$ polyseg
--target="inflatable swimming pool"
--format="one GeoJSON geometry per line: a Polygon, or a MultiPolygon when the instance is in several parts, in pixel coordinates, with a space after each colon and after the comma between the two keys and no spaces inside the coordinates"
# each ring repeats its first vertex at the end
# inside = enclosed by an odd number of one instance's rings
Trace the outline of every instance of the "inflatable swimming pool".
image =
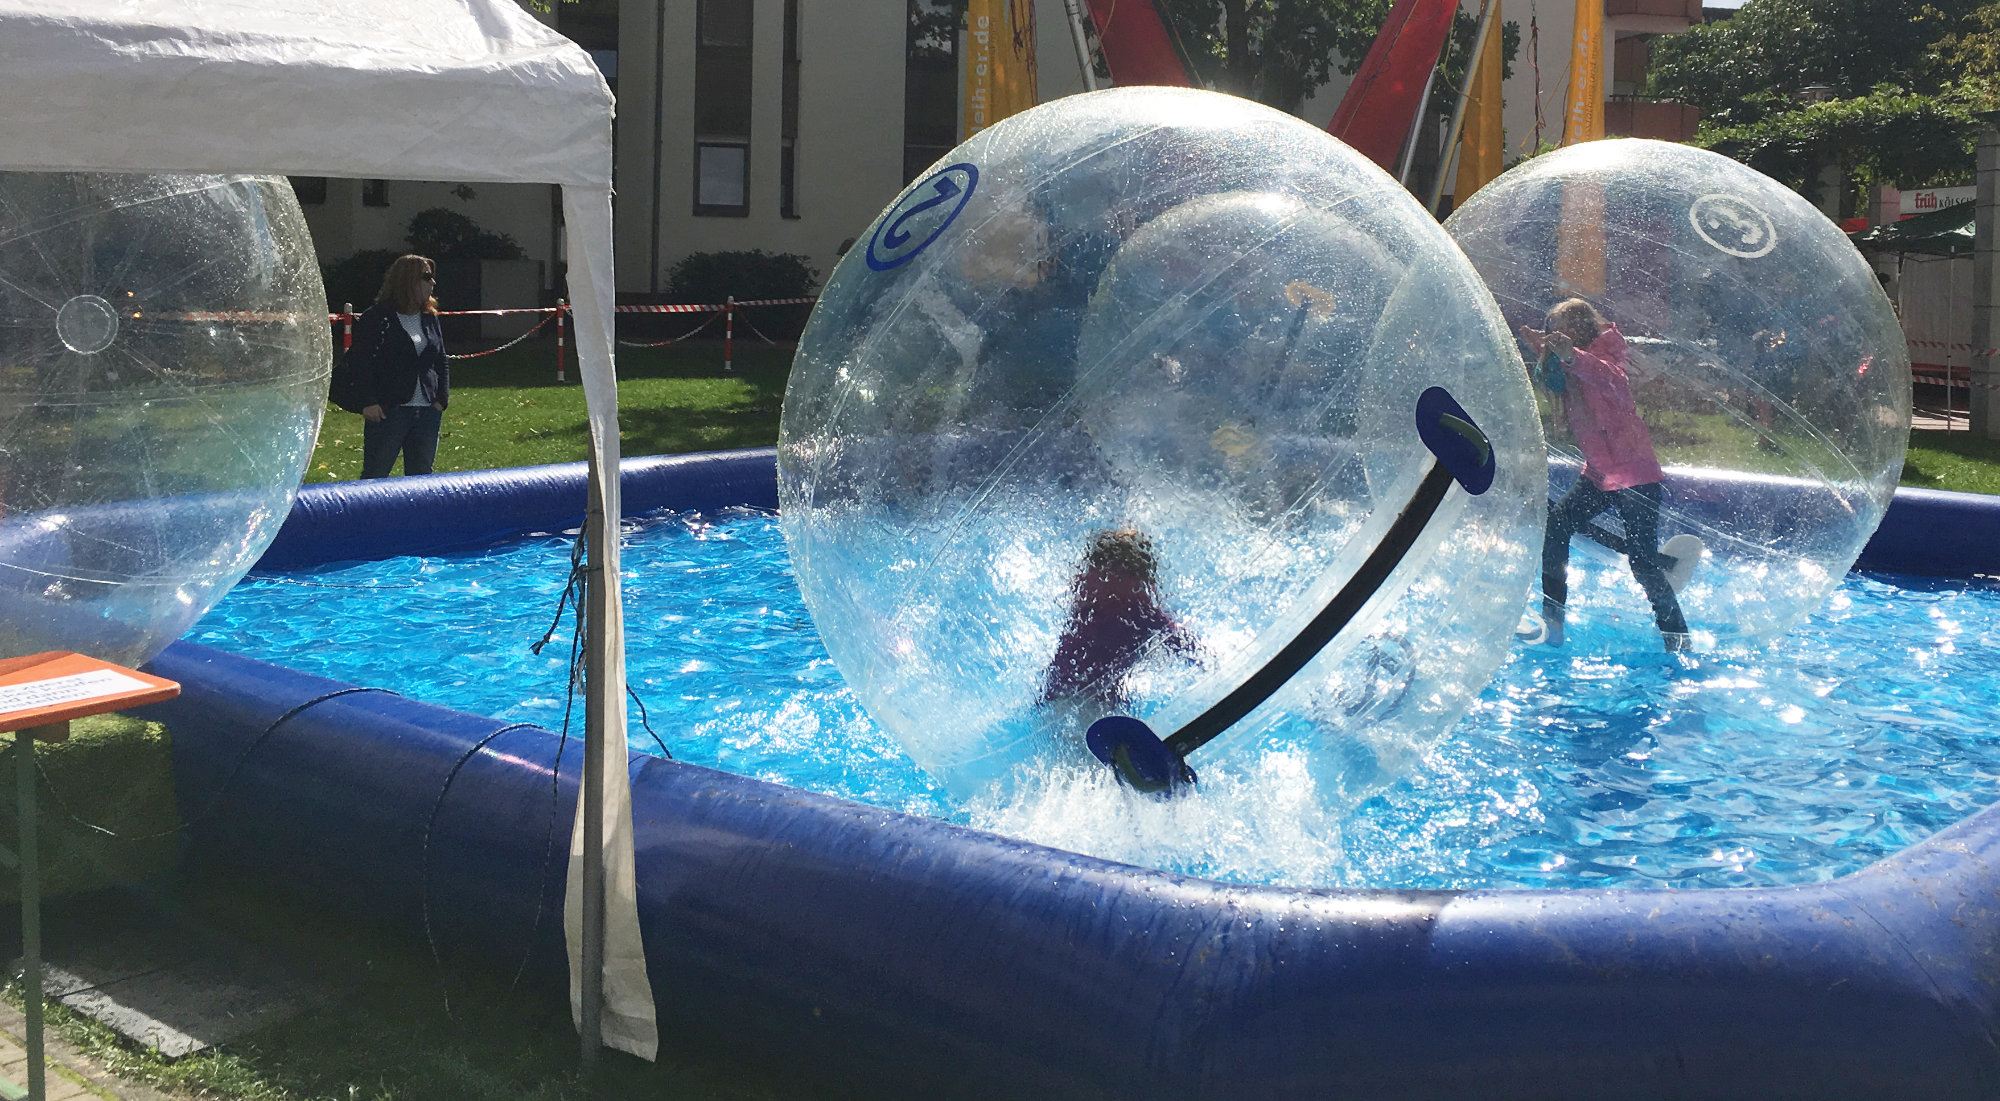
{"type": "MultiPolygon", "coordinates": [[[[2000,806],[1850,876],[1813,886],[1767,889],[1410,892],[1243,887],[1137,869],[636,753],[631,759],[641,920],[663,1034],[679,1045],[735,1052],[845,1094],[874,1097],[1206,1098],[1988,1096],[2000,1089],[2000,806]]],[[[297,891],[417,929],[426,917],[446,957],[512,969],[525,952],[559,960],[560,888],[577,747],[557,766],[556,736],[313,677],[181,642],[150,666],[184,684],[184,696],[151,712],[173,726],[178,793],[203,859],[283,877],[297,891]]],[[[475,546],[519,531],[559,529],[580,519],[582,465],[309,487],[259,569],[475,546]]],[[[1959,576],[2000,573],[2000,499],[1903,490],[1861,562],[1865,568],[1959,576]]],[[[770,450],[628,462],[623,491],[630,510],[775,504],[770,450]]]]}

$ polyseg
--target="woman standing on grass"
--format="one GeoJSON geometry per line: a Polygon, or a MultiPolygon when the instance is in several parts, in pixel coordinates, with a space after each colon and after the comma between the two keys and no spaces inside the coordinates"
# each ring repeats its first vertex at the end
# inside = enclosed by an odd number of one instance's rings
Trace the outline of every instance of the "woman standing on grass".
{"type": "Polygon", "coordinates": [[[361,315],[353,351],[365,356],[358,373],[367,389],[367,402],[360,414],[365,418],[362,479],[389,476],[400,453],[406,475],[432,474],[443,412],[449,401],[448,365],[434,293],[436,265],[427,257],[405,254],[390,265],[375,303],[361,315]]]}

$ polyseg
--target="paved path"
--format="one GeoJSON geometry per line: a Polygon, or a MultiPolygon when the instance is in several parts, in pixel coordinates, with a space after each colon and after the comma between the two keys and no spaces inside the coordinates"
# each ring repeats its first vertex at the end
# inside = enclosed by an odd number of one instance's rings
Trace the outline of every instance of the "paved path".
{"type": "MultiPolygon", "coordinates": [[[[98,1063],[66,1043],[50,1029],[45,1029],[45,1050],[48,1066],[46,1074],[47,1101],[175,1101],[173,1096],[146,1085],[122,1080],[109,1073],[98,1063]]],[[[0,1002],[0,1073],[11,1083],[24,1087],[27,1079],[27,1056],[24,1044],[25,1019],[22,1011],[10,1003],[0,1002]]],[[[9,1090],[7,1096],[19,1096],[9,1090]]]]}

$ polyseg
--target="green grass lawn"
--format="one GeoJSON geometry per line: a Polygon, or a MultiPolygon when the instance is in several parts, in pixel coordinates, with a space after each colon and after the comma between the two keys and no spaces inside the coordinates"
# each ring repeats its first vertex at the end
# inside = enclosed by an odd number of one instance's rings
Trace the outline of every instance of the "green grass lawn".
{"type": "MultiPolygon", "coordinates": [[[[618,349],[621,454],[634,456],[774,445],[791,355],[790,349],[738,340],[731,370],[725,370],[719,342],[692,341],[660,349],[618,349]]],[[[533,340],[500,353],[453,363],[451,405],[444,418],[435,470],[446,472],[577,461],[587,457],[588,441],[585,400],[573,356],[568,362],[567,382],[556,383],[553,343],[533,340]]],[[[324,482],[359,477],[363,418],[329,407],[305,481],[324,482]]]]}
{"type": "MultiPolygon", "coordinates": [[[[618,349],[621,451],[626,457],[773,445],[775,441],[792,351],[752,341],[737,341],[732,370],[724,370],[720,342],[697,340],[658,349],[618,349]]],[[[445,472],[578,461],[588,454],[585,403],[573,355],[568,362],[568,382],[556,383],[554,347],[551,341],[532,341],[492,355],[453,364],[453,402],[445,416],[436,469],[445,472]]],[[[1978,440],[1970,432],[1913,431],[1901,485],[2000,495],[2000,441],[1978,440]]],[[[1668,461],[1731,462],[1751,471],[1779,465],[1754,448],[1754,437],[1686,419],[1688,424],[1662,425],[1662,457],[1668,461]]],[[[305,481],[347,480],[359,476],[362,418],[329,408],[305,481]]]]}
{"type": "Polygon", "coordinates": [[[1981,438],[1968,431],[1916,431],[1912,433],[1900,484],[1907,486],[2000,495],[2000,441],[1981,438]]]}

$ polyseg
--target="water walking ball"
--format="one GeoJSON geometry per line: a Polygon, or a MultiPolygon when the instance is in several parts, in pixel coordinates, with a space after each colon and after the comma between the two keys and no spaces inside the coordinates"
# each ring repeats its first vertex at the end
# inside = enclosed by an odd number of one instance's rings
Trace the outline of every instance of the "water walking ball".
{"type": "Polygon", "coordinates": [[[143,662],[186,631],[256,560],[284,520],[317,434],[331,355],[325,300],[304,218],[282,177],[0,173],[0,516],[0,657],[66,648],[128,665],[143,662]]]}
{"type": "Polygon", "coordinates": [[[1199,751],[1203,775],[1291,754],[1324,800],[1391,779],[1460,715],[1505,654],[1539,556],[1544,447],[1525,370],[1489,295],[1442,231],[1393,179],[1319,129],[1242,99],[1187,90],[1136,87],[1069,97],[1010,118],[974,136],[917,179],[881,215],[834,270],[802,338],[783,408],[779,458],[782,520],[798,581],[829,652],[862,702],[923,767],[963,798],[1070,767],[1098,769],[1083,741],[1090,724],[1115,712],[1170,732],[1231,693],[1298,636],[1384,539],[1433,464],[1415,423],[1419,396],[1443,386],[1490,437],[1496,482],[1480,497],[1453,489],[1373,600],[1281,691],[1199,751]]]}
{"type": "Polygon", "coordinates": [[[1817,607],[1856,559],[1887,508],[1900,475],[1910,418],[1910,374],[1905,339],[1877,278],[1840,229],[1793,191],[1740,163],[1700,149],[1649,140],[1625,139],[1584,143],[1532,159],[1481,188],[1445,224],[1489,286],[1512,327],[1543,330],[1552,306],[1579,298],[1621,334],[1628,348],[1626,413],[1605,409],[1616,397],[1552,363],[1535,374],[1548,418],[1550,500],[1559,511],[1588,459],[1619,469],[1657,457],[1657,490],[1635,489],[1591,519],[1580,516],[1593,503],[1571,497],[1570,519],[1582,521],[1565,561],[1552,542],[1549,569],[1567,607],[1551,605],[1545,617],[1567,622],[1566,646],[1585,653],[1660,648],[1664,606],[1677,605],[1695,649],[1751,644],[1783,632],[1817,607]],[[1677,592],[1657,606],[1636,577],[1656,569],[1677,592]],[[1633,410],[1642,426],[1635,431],[1615,426],[1633,410]],[[1643,538],[1624,542],[1635,521],[1643,538]],[[1632,494],[1657,493],[1655,505],[1632,494]]]}

